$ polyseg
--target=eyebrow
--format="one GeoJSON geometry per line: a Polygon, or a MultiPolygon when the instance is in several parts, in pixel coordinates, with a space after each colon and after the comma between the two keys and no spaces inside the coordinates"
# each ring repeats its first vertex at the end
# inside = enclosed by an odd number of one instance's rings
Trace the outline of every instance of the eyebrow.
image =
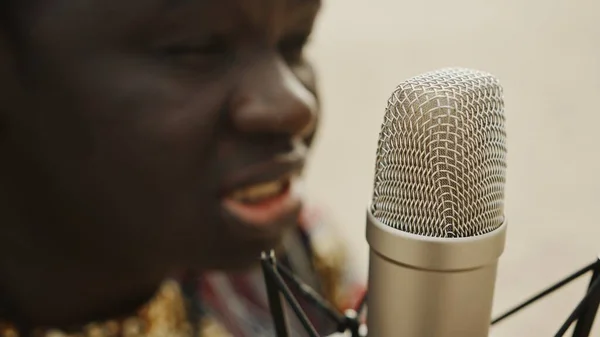
{"type": "MultiPolygon", "coordinates": [[[[161,6],[162,10],[170,10],[175,9],[184,5],[188,4],[192,2],[198,2],[198,0],[163,0],[161,6]]],[[[202,1],[204,0],[199,0],[202,1]]]]}
{"type": "MultiPolygon", "coordinates": [[[[206,1],[204,0],[163,0],[161,6],[164,10],[174,9],[183,5],[188,4],[195,1],[206,1]]],[[[286,0],[294,5],[298,5],[313,6],[313,8],[320,8],[322,4],[322,0],[286,0]]]]}
{"type": "MultiPolygon", "coordinates": [[[[292,17],[294,19],[288,21],[287,29],[295,30],[297,34],[302,34],[305,28],[302,27],[312,27],[315,15],[319,12],[322,6],[322,0],[273,0],[277,2],[284,2],[285,7],[289,7],[285,10],[289,13],[295,13],[292,17]]],[[[158,10],[164,13],[185,12],[189,12],[184,6],[194,6],[194,10],[203,10],[210,14],[211,8],[218,7],[219,2],[224,0],[211,1],[213,0],[156,0],[158,5],[158,10]]]]}
{"type": "Polygon", "coordinates": [[[320,7],[322,2],[321,0],[288,0],[289,2],[297,4],[306,4],[320,7]]]}

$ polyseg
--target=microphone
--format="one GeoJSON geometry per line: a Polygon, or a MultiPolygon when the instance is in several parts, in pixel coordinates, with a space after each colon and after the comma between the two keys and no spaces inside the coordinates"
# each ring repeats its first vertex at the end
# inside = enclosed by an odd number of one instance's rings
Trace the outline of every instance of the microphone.
{"type": "Polygon", "coordinates": [[[367,212],[367,240],[370,246],[367,327],[369,336],[384,337],[483,337],[489,334],[497,264],[504,249],[507,224],[504,215],[504,202],[506,171],[506,141],[503,90],[496,78],[488,73],[469,69],[447,68],[414,77],[398,85],[388,101],[378,142],[372,203],[367,212]]]}

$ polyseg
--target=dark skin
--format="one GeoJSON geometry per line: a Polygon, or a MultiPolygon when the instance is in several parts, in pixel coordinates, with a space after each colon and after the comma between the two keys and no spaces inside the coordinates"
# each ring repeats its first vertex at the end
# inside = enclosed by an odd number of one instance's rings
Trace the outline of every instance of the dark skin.
{"type": "Polygon", "coordinates": [[[301,55],[320,5],[318,0],[96,0],[80,2],[68,0],[14,1],[11,22],[4,23],[0,36],[0,152],[3,158],[0,167],[0,303],[8,313],[28,325],[64,326],[129,313],[149,299],[163,280],[176,270],[237,269],[253,266],[261,250],[275,248],[298,215],[295,210],[266,228],[255,229],[223,211],[221,203],[225,194],[253,175],[266,175],[301,169],[315,129],[317,104],[313,72],[301,55]]]}

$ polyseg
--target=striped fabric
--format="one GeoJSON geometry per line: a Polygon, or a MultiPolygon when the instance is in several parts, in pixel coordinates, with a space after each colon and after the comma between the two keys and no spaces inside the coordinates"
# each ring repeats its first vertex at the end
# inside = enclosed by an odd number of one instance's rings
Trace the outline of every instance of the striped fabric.
{"type": "MultiPolygon", "coordinates": [[[[324,217],[316,209],[306,209],[301,218],[301,226],[284,240],[285,253],[277,256],[278,260],[342,311],[355,306],[362,296],[365,288],[357,279],[353,273],[345,247],[332,230],[324,217]]],[[[244,273],[224,273],[220,272],[208,273],[201,276],[200,290],[205,322],[202,337],[220,337],[233,336],[238,337],[275,336],[269,310],[262,271],[259,267],[244,273]]],[[[297,296],[302,307],[321,335],[329,335],[335,332],[336,325],[313,306],[297,296]]],[[[290,334],[294,337],[308,336],[289,307],[286,307],[287,315],[290,326],[290,334]]]]}
{"type": "MultiPolygon", "coordinates": [[[[258,266],[246,272],[235,273],[213,272],[200,275],[188,274],[165,282],[153,299],[131,316],[100,322],[91,322],[82,328],[65,331],[44,327],[35,327],[30,335],[20,331],[17,325],[0,316],[0,337],[232,337],[275,336],[272,319],[269,310],[262,270],[258,266]]],[[[336,237],[320,213],[306,210],[302,215],[297,228],[286,236],[283,243],[283,251],[276,259],[342,311],[355,306],[362,296],[364,288],[352,274],[345,247],[336,237]]],[[[336,329],[335,323],[296,294],[298,301],[321,336],[332,335],[336,329]]],[[[290,308],[286,307],[291,337],[303,337],[307,335],[290,308]]]]}

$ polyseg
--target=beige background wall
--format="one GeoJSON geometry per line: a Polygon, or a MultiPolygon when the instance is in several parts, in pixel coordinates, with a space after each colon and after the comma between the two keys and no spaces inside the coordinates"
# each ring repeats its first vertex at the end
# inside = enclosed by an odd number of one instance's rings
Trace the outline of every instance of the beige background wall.
{"type": "MultiPolygon", "coordinates": [[[[594,259],[600,251],[600,135],[595,134],[600,128],[600,2],[591,0],[452,0],[324,0],[324,6],[310,52],[320,72],[325,115],[320,136],[313,156],[308,178],[308,192],[317,200],[328,206],[338,223],[338,231],[351,245],[362,277],[366,278],[368,248],[364,238],[364,211],[370,198],[376,142],[386,100],[397,83],[413,75],[447,66],[466,66],[488,71],[499,77],[505,89],[506,112],[508,120],[509,165],[506,204],[506,213],[510,223],[507,248],[500,265],[495,309],[498,313],[594,259]]],[[[581,296],[588,279],[564,289],[558,294],[493,328],[493,337],[552,336],[581,296]]],[[[593,334],[600,337],[600,321],[593,334]]]]}

